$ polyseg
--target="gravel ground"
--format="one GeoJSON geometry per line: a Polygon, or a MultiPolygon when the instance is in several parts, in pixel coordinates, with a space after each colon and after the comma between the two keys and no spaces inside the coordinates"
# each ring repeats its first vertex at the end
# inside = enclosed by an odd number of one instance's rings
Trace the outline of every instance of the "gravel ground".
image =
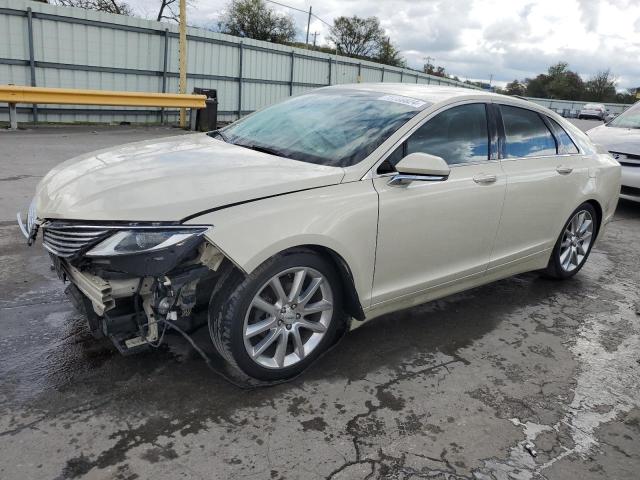
{"type": "MultiPolygon", "coordinates": [[[[12,221],[14,210],[27,203],[37,179],[58,161],[84,151],[133,140],[177,133],[169,129],[68,127],[0,134],[0,198],[0,327],[0,478],[7,479],[200,479],[223,478],[278,479],[441,478],[458,479],[635,479],[640,468],[640,259],[640,206],[621,201],[615,218],[580,274],[566,282],[549,281],[532,272],[378,319],[349,334],[334,350],[293,383],[245,392],[216,377],[180,337],[169,336],[167,345],[146,354],[122,358],[108,343],[94,340],[68,302],[40,247],[28,249],[12,221]]],[[[207,332],[198,332],[195,339],[205,345],[207,332]]]]}

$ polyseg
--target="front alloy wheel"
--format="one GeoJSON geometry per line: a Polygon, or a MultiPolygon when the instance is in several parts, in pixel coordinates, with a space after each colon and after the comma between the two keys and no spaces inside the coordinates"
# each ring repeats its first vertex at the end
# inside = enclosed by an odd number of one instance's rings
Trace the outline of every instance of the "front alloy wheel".
{"type": "Polygon", "coordinates": [[[237,272],[221,280],[221,286],[212,296],[209,309],[209,327],[212,341],[218,352],[227,360],[230,372],[240,379],[247,376],[262,381],[274,381],[288,379],[300,373],[335,341],[338,333],[344,331],[346,319],[342,309],[342,283],[331,261],[309,250],[297,249],[277,254],[248,275],[237,272]]]}
{"type": "Polygon", "coordinates": [[[333,313],[333,295],[327,280],[318,270],[306,267],[295,267],[276,274],[263,285],[253,299],[244,320],[244,345],[249,356],[262,367],[279,369],[291,366],[299,362],[316,349],[322,340],[331,322],[333,313]]]}

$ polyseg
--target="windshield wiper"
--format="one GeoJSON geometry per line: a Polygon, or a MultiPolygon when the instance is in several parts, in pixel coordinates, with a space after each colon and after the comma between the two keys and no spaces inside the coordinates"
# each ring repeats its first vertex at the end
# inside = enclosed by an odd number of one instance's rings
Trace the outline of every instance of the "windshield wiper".
{"type": "Polygon", "coordinates": [[[209,136],[217,136],[222,140],[227,143],[233,143],[229,141],[228,137],[219,130],[215,130],[213,131],[208,133],[209,136]]]}
{"type": "Polygon", "coordinates": [[[240,146],[257,151],[277,156],[286,157],[288,156],[284,154],[284,153],[276,149],[275,149],[254,144],[237,144],[240,146]]]}

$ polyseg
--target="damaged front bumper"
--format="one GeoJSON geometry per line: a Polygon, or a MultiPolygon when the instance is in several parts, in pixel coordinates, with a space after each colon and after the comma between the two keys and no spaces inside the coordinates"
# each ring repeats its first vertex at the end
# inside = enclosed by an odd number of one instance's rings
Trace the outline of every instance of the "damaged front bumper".
{"type": "Polygon", "coordinates": [[[61,221],[34,221],[30,231],[18,216],[22,231],[32,244],[40,226],[44,246],[49,252],[55,269],[61,279],[70,282],[67,292],[77,307],[85,312],[92,335],[109,337],[121,353],[129,354],[149,345],[157,346],[163,338],[163,332],[168,322],[187,324],[193,320],[195,310],[208,305],[209,297],[224,258],[223,254],[213,245],[206,240],[203,234],[209,226],[191,226],[148,224],[120,224],[100,225],[61,221]]]}

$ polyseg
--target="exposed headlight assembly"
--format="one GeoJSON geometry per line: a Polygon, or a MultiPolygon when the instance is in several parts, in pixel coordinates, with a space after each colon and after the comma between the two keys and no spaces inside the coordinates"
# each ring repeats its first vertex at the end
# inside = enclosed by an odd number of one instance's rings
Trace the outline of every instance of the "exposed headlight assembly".
{"type": "Polygon", "coordinates": [[[134,228],[118,231],[96,245],[83,255],[104,268],[126,273],[137,276],[158,276],[167,273],[194,252],[203,240],[203,233],[210,227],[202,226],[178,226],[174,228],[160,227],[134,228]]]}
{"type": "Polygon", "coordinates": [[[130,230],[120,231],[99,243],[85,254],[88,257],[108,257],[120,255],[127,255],[158,251],[170,247],[179,247],[189,240],[190,238],[199,236],[207,229],[204,227],[167,230],[155,230],[151,229],[137,230],[130,230]]]}

